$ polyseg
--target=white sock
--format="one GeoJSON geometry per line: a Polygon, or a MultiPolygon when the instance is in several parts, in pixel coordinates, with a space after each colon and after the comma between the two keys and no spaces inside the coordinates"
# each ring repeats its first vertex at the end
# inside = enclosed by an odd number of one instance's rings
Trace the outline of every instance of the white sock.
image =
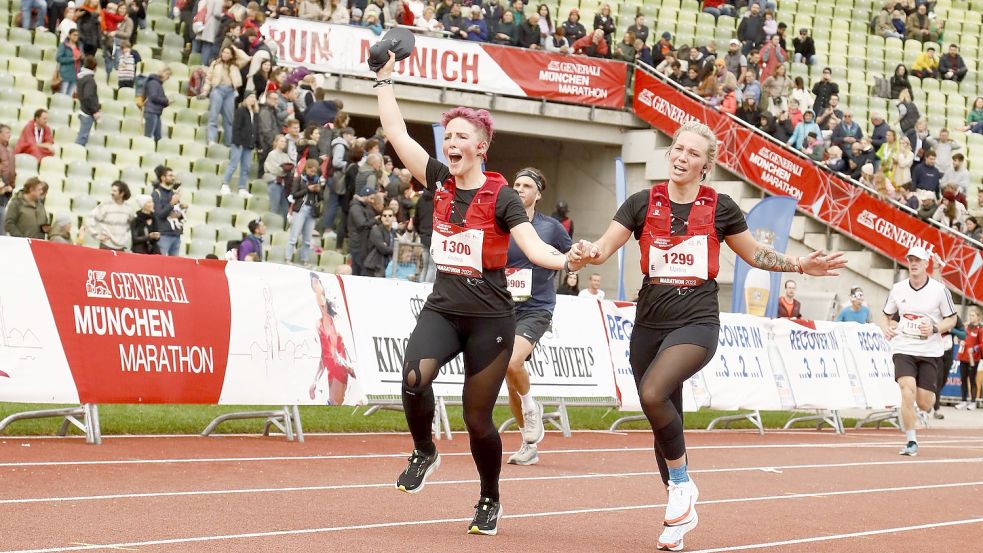
{"type": "Polygon", "coordinates": [[[528,411],[532,411],[536,409],[536,404],[530,390],[530,392],[525,395],[519,394],[519,397],[521,401],[522,410],[525,412],[528,411]]]}
{"type": "Polygon", "coordinates": [[[905,433],[907,441],[912,442],[916,442],[916,430],[912,429],[913,430],[907,430],[905,433]]]}

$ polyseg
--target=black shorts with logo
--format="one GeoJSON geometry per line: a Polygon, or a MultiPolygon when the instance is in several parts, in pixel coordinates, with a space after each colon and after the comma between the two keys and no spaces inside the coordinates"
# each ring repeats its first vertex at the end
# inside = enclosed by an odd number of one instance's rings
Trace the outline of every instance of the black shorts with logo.
{"type": "Polygon", "coordinates": [[[893,360],[895,367],[895,379],[896,381],[902,377],[911,377],[915,378],[917,387],[928,391],[937,392],[938,374],[943,369],[942,364],[942,358],[916,356],[904,354],[893,354],[893,360]]]}
{"type": "Polygon", "coordinates": [[[516,325],[515,336],[521,336],[534,345],[539,341],[550,327],[552,319],[552,312],[547,310],[527,310],[521,311],[517,310],[515,314],[516,316],[516,325]]]}

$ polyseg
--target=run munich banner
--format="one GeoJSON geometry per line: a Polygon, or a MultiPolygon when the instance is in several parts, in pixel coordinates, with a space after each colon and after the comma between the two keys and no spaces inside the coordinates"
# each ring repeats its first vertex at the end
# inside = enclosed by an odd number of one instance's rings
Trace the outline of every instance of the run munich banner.
{"type": "Polygon", "coordinates": [[[685,122],[693,120],[707,124],[718,136],[718,163],[771,194],[792,196],[798,200],[798,209],[827,223],[880,252],[902,263],[906,252],[913,246],[922,246],[943,261],[942,276],[947,285],[978,302],[983,301],[983,258],[975,247],[957,236],[925,223],[840,177],[824,170],[788,148],[765,138],[745,125],[646,72],[636,68],[634,73],[635,91],[633,106],[636,115],[656,128],[671,135],[685,122]]]}
{"type": "MultiPolygon", "coordinates": [[[[394,79],[407,83],[533,98],[610,108],[621,108],[624,104],[627,65],[621,62],[580,56],[569,56],[476,42],[416,35],[415,47],[410,57],[396,64],[394,79]]],[[[263,35],[278,45],[277,64],[288,66],[302,66],[317,72],[365,77],[374,77],[367,64],[369,47],[381,38],[366,28],[281,17],[266,22],[262,28],[263,35]]]]}

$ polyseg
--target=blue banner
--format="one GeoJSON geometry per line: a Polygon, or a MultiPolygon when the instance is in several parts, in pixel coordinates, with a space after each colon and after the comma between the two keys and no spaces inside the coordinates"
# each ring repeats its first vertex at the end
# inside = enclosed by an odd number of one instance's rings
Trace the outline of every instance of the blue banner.
{"type": "MultiPolygon", "coordinates": [[[[776,318],[782,273],[764,271],[750,266],[738,256],[735,265],[732,296],[731,312],[743,313],[776,318]]],[[[748,227],[753,236],[761,243],[772,246],[776,251],[784,253],[787,248],[790,229],[797,202],[795,198],[788,196],[772,196],[763,199],[751,209],[746,218],[748,227]]]]}
{"type": "MultiPolygon", "coordinates": [[[[627,187],[624,162],[620,156],[615,158],[615,179],[616,205],[620,207],[627,200],[627,187]]],[[[622,301],[626,301],[626,293],[624,283],[624,255],[625,257],[624,247],[621,247],[618,253],[619,268],[618,289],[618,299],[622,301]]]]}

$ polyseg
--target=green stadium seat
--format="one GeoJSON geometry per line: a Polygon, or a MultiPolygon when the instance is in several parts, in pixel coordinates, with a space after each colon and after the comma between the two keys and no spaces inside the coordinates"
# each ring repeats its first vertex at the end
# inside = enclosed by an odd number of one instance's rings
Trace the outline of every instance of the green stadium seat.
{"type": "Polygon", "coordinates": [[[269,199],[265,189],[266,184],[263,183],[264,190],[260,193],[253,193],[253,196],[247,200],[246,205],[247,209],[254,212],[263,213],[269,211],[269,199]]]}
{"type": "Polygon", "coordinates": [[[278,231],[285,228],[285,219],[281,215],[270,212],[264,212],[261,217],[263,221],[271,232],[278,231]]]}
{"type": "Polygon", "coordinates": [[[242,197],[235,193],[219,196],[219,207],[235,210],[243,210],[246,206],[246,198],[242,197]]]}
{"type": "Polygon", "coordinates": [[[218,242],[224,246],[226,242],[234,240],[242,240],[244,236],[242,231],[232,226],[223,226],[218,228],[218,234],[217,238],[218,242]]]}
{"type": "Polygon", "coordinates": [[[37,159],[33,156],[29,154],[15,154],[15,168],[18,172],[24,170],[30,170],[36,172],[39,164],[37,159]]]}
{"type": "Polygon", "coordinates": [[[228,208],[217,207],[208,211],[206,215],[206,221],[211,224],[220,225],[231,226],[233,222],[233,218],[234,212],[228,208]]]}
{"type": "Polygon", "coordinates": [[[190,236],[193,240],[197,239],[215,241],[217,236],[218,228],[217,226],[204,223],[194,224],[190,229],[190,236]]]}

